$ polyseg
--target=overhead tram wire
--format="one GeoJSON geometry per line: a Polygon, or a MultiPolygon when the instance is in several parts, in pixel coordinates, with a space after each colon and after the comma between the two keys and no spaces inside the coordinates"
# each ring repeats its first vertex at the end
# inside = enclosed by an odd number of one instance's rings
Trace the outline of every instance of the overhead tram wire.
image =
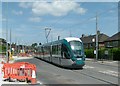
{"type": "MultiPolygon", "coordinates": [[[[79,23],[72,25],[69,27],[67,28],[71,28],[76,26],[80,24],[84,24],[83,23],[85,24],[85,22],[88,22],[92,19],[96,17],[96,15],[94,16],[89,18],[83,21],[82,21],[79,23]]],[[[54,26],[62,20],[66,18],[66,16],[64,16],[62,17],[55,22],[50,25],[53,26],[54,26]]],[[[108,9],[100,13],[98,13],[98,16],[103,14],[113,9],[117,8],[119,7],[113,7],[115,8],[108,9]]],[[[87,3],[85,2],[83,3],[81,4],[83,5],[87,3]]],[[[67,16],[67,17],[70,16],[70,12],[67,16]]]]}
{"type": "MultiPolygon", "coordinates": [[[[94,16],[89,18],[83,21],[81,21],[81,22],[70,26],[69,28],[70,28],[83,23],[84,25],[86,21],[87,22],[88,22],[92,19],[96,17],[96,15],[94,16]]],[[[111,10],[116,8],[118,7],[113,7],[115,8],[105,10],[104,12],[98,13],[98,16],[103,15],[101,14],[106,13],[111,10]]]]}
{"type": "MultiPolygon", "coordinates": [[[[54,23],[51,24],[51,26],[54,26],[62,20],[66,18],[66,16],[64,16],[62,17],[54,22],[54,23]]],[[[70,12],[67,16],[67,17],[70,16],[70,12]]]]}
{"type": "MultiPolygon", "coordinates": [[[[54,26],[62,20],[66,18],[66,16],[64,16],[62,17],[56,21],[57,22],[52,23],[50,27],[54,27],[52,26],[56,27],[54,26]]],[[[82,2],[81,6],[82,4],[82,6],[86,4],[86,2],[82,2]]],[[[71,13],[70,12],[67,16],[67,17],[70,16],[71,13]]],[[[72,35],[71,34],[71,36],[72,36],[72,35]]]]}
{"type": "MultiPolygon", "coordinates": [[[[92,19],[96,17],[96,15],[94,16],[89,18],[83,21],[82,21],[79,23],[72,25],[69,27],[67,28],[71,28],[76,26],[80,24],[85,24],[85,22],[88,22],[92,19]]],[[[115,8],[108,9],[103,12],[99,13],[98,12],[98,16],[99,16],[106,13],[111,10],[119,7],[113,7],[115,8]]]]}

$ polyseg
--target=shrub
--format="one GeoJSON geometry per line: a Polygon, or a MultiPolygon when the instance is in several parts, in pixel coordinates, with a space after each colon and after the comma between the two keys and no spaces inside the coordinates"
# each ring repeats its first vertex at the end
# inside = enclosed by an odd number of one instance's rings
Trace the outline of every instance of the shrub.
{"type": "Polygon", "coordinates": [[[0,52],[6,52],[6,46],[4,46],[0,45],[0,52]]]}
{"type": "MultiPolygon", "coordinates": [[[[103,49],[99,49],[98,53],[98,57],[99,61],[101,59],[113,60],[117,60],[120,61],[120,48],[101,48],[103,49]],[[107,50],[108,51],[108,55],[105,55],[105,51],[107,50]]],[[[85,49],[86,58],[95,58],[94,51],[94,49],[85,49]]]]}
{"type": "Polygon", "coordinates": [[[120,48],[115,48],[113,49],[112,50],[113,56],[113,60],[117,60],[120,61],[120,48]]]}
{"type": "Polygon", "coordinates": [[[85,49],[85,52],[86,58],[94,58],[94,49],[85,49]]]}
{"type": "Polygon", "coordinates": [[[6,54],[6,46],[4,46],[0,45],[0,54],[6,54]]]}

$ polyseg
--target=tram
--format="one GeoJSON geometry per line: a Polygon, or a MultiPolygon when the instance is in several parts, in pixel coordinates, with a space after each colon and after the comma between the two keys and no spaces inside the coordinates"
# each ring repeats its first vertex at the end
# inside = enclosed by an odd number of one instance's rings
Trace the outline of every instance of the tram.
{"type": "Polygon", "coordinates": [[[73,37],[70,37],[66,38],[52,42],[48,43],[38,46],[36,50],[37,54],[35,57],[36,57],[49,62],[63,67],[70,68],[82,68],[85,64],[85,57],[86,57],[85,55],[82,41],[78,38],[73,37]]]}

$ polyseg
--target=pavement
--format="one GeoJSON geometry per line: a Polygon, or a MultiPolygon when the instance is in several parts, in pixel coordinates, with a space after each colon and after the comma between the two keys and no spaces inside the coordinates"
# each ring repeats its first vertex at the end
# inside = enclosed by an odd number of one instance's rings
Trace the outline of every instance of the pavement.
{"type": "Polygon", "coordinates": [[[90,61],[98,63],[102,65],[117,66],[118,68],[119,64],[118,66],[119,61],[106,60],[102,60],[104,61],[100,60],[96,61],[95,59],[87,58],[86,57],[86,61],[90,61]]]}

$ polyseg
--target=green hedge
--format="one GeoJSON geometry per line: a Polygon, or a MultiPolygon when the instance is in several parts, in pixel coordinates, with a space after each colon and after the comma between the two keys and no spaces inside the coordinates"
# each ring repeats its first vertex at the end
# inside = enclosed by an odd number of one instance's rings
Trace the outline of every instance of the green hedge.
{"type": "Polygon", "coordinates": [[[119,60],[120,62],[120,48],[116,49],[114,49],[112,50],[113,54],[113,60],[119,60]]]}
{"type": "MultiPolygon", "coordinates": [[[[119,60],[120,62],[120,48],[102,48],[104,49],[99,49],[98,56],[99,61],[101,59],[114,60],[119,60]],[[108,51],[108,54],[106,55],[105,56],[105,51],[108,51]]],[[[95,58],[94,51],[94,49],[85,49],[86,58],[95,58]]]]}
{"type": "Polygon", "coordinates": [[[94,50],[92,49],[85,49],[85,52],[86,58],[94,58],[94,50]]]}

